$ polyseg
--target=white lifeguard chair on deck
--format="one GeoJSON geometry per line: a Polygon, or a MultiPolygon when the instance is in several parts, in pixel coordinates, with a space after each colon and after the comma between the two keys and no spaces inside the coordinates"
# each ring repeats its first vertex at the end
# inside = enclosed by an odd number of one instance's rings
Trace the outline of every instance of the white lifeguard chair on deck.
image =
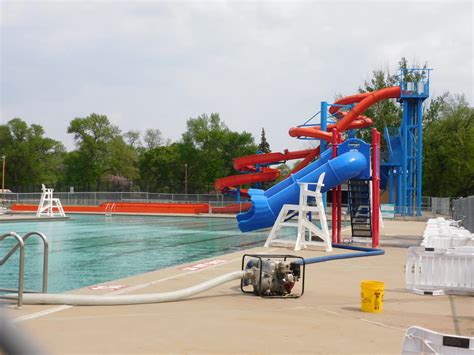
{"type": "Polygon", "coordinates": [[[37,217],[45,216],[52,217],[64,217],[66,216],[59,198],[54,198],[53,193],[54,189],[50,188],[46,188],[44,184],[42,184],[42,193],[39,205],[36,214],[37,217]]]}
{"type": "Polygon", "coordinates": [[[332,252],[332,243],[330,236],[324,207],[322,197],[321,188],[324,186],[323,181],[326,173],[322,173],[319,178],[317,183],[299,183],[300,187],[299,205],[285,204],[282,208],[264,246],[269,247],[273,244],[279,244],[294,245],[294,250],[300,250],[308,246],[315,246],[324,247],[326,252],[332,252]],[[280,229],[285,226],[298,228],[296,240],[278,238],[280,229]],[[308,197],[315,197],[316,206],[312,205],[308,205],[308,197]],[[316,185],[315,191],[311,191],[308,187],[316,185]],[[297,221],[289,221],[298,214],[297,221]],[[313,222],[320,220],[320,227],[313,222]],[[315,236],[320,240],[314,240],[313,236],[315,236]]]}

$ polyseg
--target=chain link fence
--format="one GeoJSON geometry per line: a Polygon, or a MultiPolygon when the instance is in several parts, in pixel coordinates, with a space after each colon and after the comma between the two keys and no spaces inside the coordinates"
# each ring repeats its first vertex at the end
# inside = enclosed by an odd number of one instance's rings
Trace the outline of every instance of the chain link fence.
{"type": "MultiPolygon", "coordinates": [[[[98,206],[103,203],[124,202],[149,203],[206,203],[213,207],[222,207],[232,205],[245,205],[249,201],[243,200],[240,202],[233,196],[218,194],[190,194],[168,193],[132,192],[54,192],[54,196],[60,199],[63,205],[70,206],[98,206]]],[[[443,198],[423,196],[422,201],[422,207],[423,213],[431,213],[434,215],[454,216],[453,218],[457,220],[464,219],[464,225],[469,226],[470,230],[474,229],[474,196],[452,200],[449,198],[443,198]],[[453,206],[451,210],[451,201],[453,206]]],[[[0,190],[1,201],[4,207],[11,206],[13,203],[38,205],[41,197],[41,192],[27,193],[15,193],[7,192],[2,195],[0,190]]],[[[347,201],[343,201],[343,207],[347,208],[347,201]]],[[[331,204],[329,201],[327,205],[329,212],[331,204]]]]}
{"type": "Polygon", "coordinates": [[[470,197],[456,199],[452,201],[453,203],[453,220],[461,220],[463,221],[462,225],[472,233],[474,233],[474,196],[468,196],[470,197]]]}
{"type": "Polygon", "coordinates": [[[431,200],[431,212],[434,214],[444,215],[447,216],[451,216],[451,199],[448,197],[438,198],[440,197],[432,197],[431,200]]]}
{"type": "MultiPolygon", "coordinates": [[[[59,198],[64,206],[76,205],[97,206],[103,203],[116,202],[162,203],[207,203],[213,206],[224,206],[236,202],[235,196],[228,196],[220,194],[182,194],[160,193],[136,192],[54,192],[54,197],[59,198]]],[[[5,203],[10,205],[14,203],[25,204],[39,204],[41,193],[4,193],[2,199],[5,203]]]]}

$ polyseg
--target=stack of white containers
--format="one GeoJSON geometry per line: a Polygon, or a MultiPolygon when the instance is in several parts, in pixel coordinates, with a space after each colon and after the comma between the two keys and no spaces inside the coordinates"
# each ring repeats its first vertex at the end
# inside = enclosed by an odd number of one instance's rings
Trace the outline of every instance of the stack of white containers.
{"type": "Polygon", "coordinates": [[[442,218],[430,219],[427,224],[420,247],[409,247],[406,266],[405,265],[406,286],[410,291],[421,294],[441,295],[446,294],[474,294],[474,236],[467,230],[458,226],[455,221],[442,218]]]}
{"type": "Polygon", "coordinates": [[[474,235],[470,231],[458,226],[458,223],[452,220],[447,220],[442,217],[434,219],[429,219],[423,235],[423,239],[421,246],[428,248],[441,248],[445,249],[454,247],[467,246],[474,246],[474,235]]]}

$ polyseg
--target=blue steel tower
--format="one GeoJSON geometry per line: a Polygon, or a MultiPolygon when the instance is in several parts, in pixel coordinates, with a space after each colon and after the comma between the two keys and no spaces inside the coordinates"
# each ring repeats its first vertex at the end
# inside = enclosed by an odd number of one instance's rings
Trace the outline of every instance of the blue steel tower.
{"type": "Polygon", "coordinates": [[[400,68],[400,104],[402,105],[403,113],[401,126],[397,129],[385,128],[384,134],[387,143],[388,155],[388,161],[383,164],[387,172],[390,186],[390,203],[395,203],[395,212],[403,216],[414,216],[414,206],[418,217],[422,215],[421,205],[422,191],[422,164],[423,138],[422,129],[423,101],[429,97],[429,78],[431,69],[407,68],[400,68]],[[394,202],[395,187],[396,185],[396,198],[394,202]]]}

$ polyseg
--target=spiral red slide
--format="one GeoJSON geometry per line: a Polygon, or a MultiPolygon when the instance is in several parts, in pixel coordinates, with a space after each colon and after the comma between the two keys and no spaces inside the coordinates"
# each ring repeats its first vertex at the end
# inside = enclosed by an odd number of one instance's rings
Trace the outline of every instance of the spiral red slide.
{"type": "MultiPolygon", "coordinates": [[[[216,189],[224,193],[235,190],[237,186],[252,184],[260,182],[268,182],[276,180],[280,175],[280,171],[274,168],[264,167],[261,171],[257,171],[256,164],[269,164],[283,162],[290,160],[307,158],[308,156],[312,157],[309,161],[313,160],[316,155],[314,154],[315,149],[309,149],[292,152],[286,150],[281,153],[277,153],[257,154],[241,157],[234,159],[234,168],[245,173],[243,174],[229,176],[217,179],[214,184],[216,189]]],[[[248,197],[247,190],[243,189],[240,192],[242,197],[248,197]]]]}
{"type": "MultiPolygon", "coordinates": [[[[365,93],[348,96],[338,100],[329,108],[329,113],[333,115],[338,119],[337,123],[328,125],[327,130],[323,131],[318,125],[307,127],[294,127],[289,130],[290,136],[300,138],[304,137],[324,140],[329,142],[332,138],[332,129],[336,128],[340,133],[346,130],[366,128],[373,124],[372,120],[368,117],[361,115],[365,110],[374,104],[384,99],[393,98],[398,98],[400,95],[400,87],[396,86],[365,93]],[[347,112],[341,111],[342,105],[350,105],[356,104],[352,109],[347,112]]],[[[295,173],[305,167],[318,156],[320,152],[320,147],[312,149],[290,152],[261,154],[250,155],[234,159],[234,168],[239,171],[244,172],[244,174],[236,175],[220,178],[215,181],[215,186],[217,190],[224,193],[236,190],[236,186],[251,184],[259,182],[268,182],[277,179],[281,172],[277,169],[265,167],[261,171],[257,171],[256,165],[282,162],[294,159],[304,159],[289,174],[295,173]]],[[[247,190],[241,189],[241,196],[248,197],[247,190]]]]}

